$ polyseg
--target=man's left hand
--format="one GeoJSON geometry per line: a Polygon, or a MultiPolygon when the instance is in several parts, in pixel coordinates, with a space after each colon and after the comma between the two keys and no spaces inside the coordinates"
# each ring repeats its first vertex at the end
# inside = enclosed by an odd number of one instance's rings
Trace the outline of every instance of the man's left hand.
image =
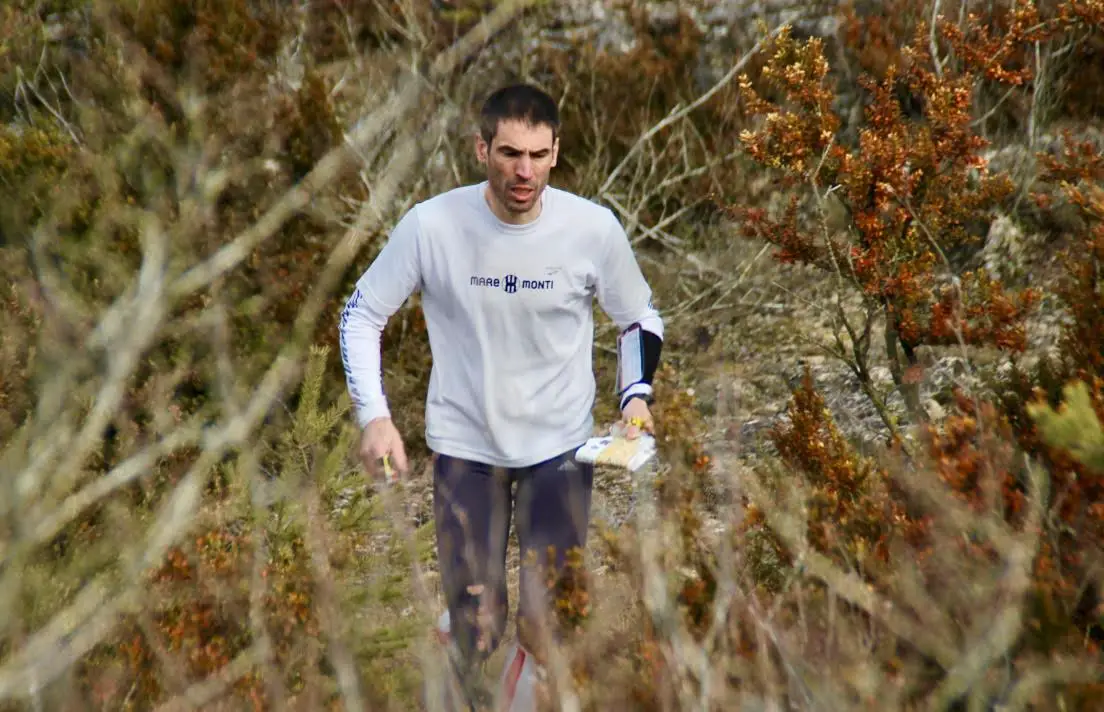
{"type": "Polygon", "coordinates": [[[654,421],[648,404],[640,398],[631,398],[625,405],[622,415],[620,426],[623,430],[627,439],[633,439],[637,437],[643,432],[654,434],[654,421]]]}

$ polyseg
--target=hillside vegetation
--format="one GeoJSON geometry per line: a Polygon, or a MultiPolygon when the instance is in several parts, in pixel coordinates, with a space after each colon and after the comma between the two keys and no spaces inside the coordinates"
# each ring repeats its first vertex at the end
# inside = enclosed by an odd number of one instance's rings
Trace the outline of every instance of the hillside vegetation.
{"type": "MultiPolygon", "coordinates": [[[[424,692],[444,679],[431,627],[440,609],[422,412],[431,359],[417,297],[392,318],[384,335],[385,387],[414,466],[410,480],[392,489],[370,481],[355,460],[355,430],[336,345],[340,306],[400,215],[420,199],[481,177],[472,148],[477,108],[490,88],[515,79],[535,82],[559,100],[565,125],[553,183],[611,207],[623,220],[668,325],[655,409],[662,464],[646,477],[600,471],[588,556],[566,576],[549,579],[566,639],[549,666],[548,710],[1098,710],[1104,695],[1104,3],[1098,0],[897,0],[634,3],[376,0],[11,0],[0,7],[0,549],[0,710],[427,710],[424,692]]],[[[597,311],[598,422],[613,422],[614,325],[597,311]]]]}

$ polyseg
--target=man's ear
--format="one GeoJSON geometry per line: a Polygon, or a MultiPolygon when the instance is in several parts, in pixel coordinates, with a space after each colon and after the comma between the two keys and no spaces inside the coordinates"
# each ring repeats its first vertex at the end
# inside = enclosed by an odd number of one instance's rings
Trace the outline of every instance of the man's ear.
{"type": "Polygon", "coordinates": [[[557,163],[558,157],[559,145],[560,147],[559,137],[557,136],[554,140],[552,152],[552,156],[551,167],[555,167],[557,163]]]}
{"type": "Polygon", "coordinates": [[[482,164],[486,164],[488,159],[489,146],[478,131],[475,134],[475,151],[477,160],[482,164]]]}

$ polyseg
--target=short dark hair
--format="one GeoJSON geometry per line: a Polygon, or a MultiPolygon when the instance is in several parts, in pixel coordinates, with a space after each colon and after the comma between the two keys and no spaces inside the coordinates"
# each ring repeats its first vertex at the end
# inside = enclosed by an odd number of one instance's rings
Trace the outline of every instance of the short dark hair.
{"type": "Polygon", "coordinates": [[[558,106],[550,95],[538,88],[528,84],[512,84],[497,89],[487,97],[482,107],[480,117],[480,129],[482,137],[489,145],[496,134],[499,122],[505,120],[516,120],[523,121],[532,126],[547,125],[552,129],[554,141],[558,133],[560,125],[558,106]]]}

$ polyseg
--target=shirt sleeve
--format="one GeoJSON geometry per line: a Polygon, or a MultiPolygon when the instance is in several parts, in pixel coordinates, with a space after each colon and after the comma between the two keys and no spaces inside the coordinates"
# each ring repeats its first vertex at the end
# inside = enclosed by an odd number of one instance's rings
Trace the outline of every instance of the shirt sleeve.
{"type": "Polygon", "coordinates": [[[609,216],[610,225],[605,236],[603,254],[597,266],[596,297],[601,308],[617,325],[621,332],[634,324],[640,324],[641,328],[654,333],[662,339],[664,326],[659,313],[652,304],[652,291],[640,269],[625,231],[616,217],[610,211],[609,216]]]}
{"type": "Polygon", "coordinates": [[[408,212],[397,224],[377,257],[358,281],[342,312],[339,326],[340,348],[347,386],[360,428],[378,417],[391,417],[383,388],[381,360],[381,334],[388,320],[421,284],[421,271],[418,222],[415,208],[408,212]]]}

